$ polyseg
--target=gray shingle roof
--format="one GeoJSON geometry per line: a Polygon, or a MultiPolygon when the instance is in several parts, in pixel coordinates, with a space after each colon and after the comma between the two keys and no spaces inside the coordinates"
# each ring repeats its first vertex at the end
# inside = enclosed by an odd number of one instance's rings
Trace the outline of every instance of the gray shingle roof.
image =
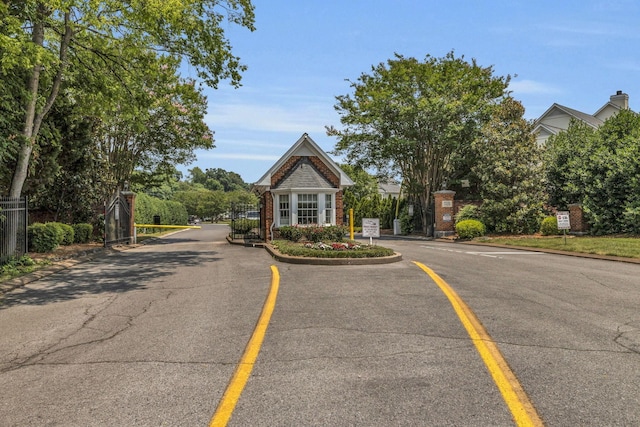
{"type": "Polygon", "coordinates": [[[295,167],[274,189],[282,190],[283,189],[299,189],[303,188],[322,189],[327,189],[334,188],[330,182],[315,168],[311,162],[303,158],[295,167]]]}

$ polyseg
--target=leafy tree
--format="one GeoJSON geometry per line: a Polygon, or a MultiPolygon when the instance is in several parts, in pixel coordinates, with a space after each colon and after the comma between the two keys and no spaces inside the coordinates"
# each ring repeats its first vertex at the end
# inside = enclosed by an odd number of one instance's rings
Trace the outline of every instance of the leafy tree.
{"type": "Polygon", "coordinates": [[[589,217],[593,232],[599,234],[630,233],[640,233],[640,115],[630,110],[623,110],[606,121],[598,130],[598,139],[587,164],[585,176],[590,177],[584,187],[584,198],[582,204],[589,217]]]}
{"type": "Polygon", "coordinates": [[[574,121],[567,130],[548,140],[545,158],[545,170],[551,194],[551,202],[561,207],[569,203],[581,203],[594,234],[640,233],[640,115],[630,110],[623,110],[610,118],[597,130],[593,131],[574,121]]]}
{"type": "Polygon", "coordinates": [[[569,204],[582,202],[584,198],[584,191],[585,185],[589,185],[590,178],[586,175],[588,165],[595,156],[594,151],[596,146],[597,130],[583,122],[572,119],[567,130],[552,136],[547,140],[544,152],[545,180],[550,205],[560,209],[567,209],[569,204]]]}
{"type": "Polygon", "coordinates": [[[376,178],[360,167],[347,164],[344,164],[339,167],[353,180],[354,185],[344,189],[343,194],[343,204],[345,209],[356,208],[358,205],[358,201],[363,200],[367,198],[372,197],[378,193],[377,188],[377,182],[376,178]]]}
{"type": "Polygon", "coordinates": [[[125,181],[131,181],[134,170],[138,169],[150,172],[151,176],[155,174],[164,175],[171,172],[176,164],[188,163],[194,159],[193,150],[197,148],[213,148],[212,134],[203,120],[206,109],[206,99],[195,86],[192,81],[182,79],[177,76],[177,62],[151,56],[145,62],[145,67],[137,72],[130,72],[126,80],[126,86],[118,90],[112,90],[111,98],[102,103],[101,110],[105,112],[102,116],[97,137],[100,149],[107,162],[107,181],[110,185],[111,192],[122,186],[125,181]],[[133,95],[135,102],[128,100],[133,95]],[[148,72],[149,67],[156,72],[148,72]]]}
{"type": "Polygon", "coordinates": [[[22,104],[23,119],[20,134],[14,136],[19,140],[19,148],[9,196],[20,197],[27,176],[30,160],[44,121],[62,88],[64,80],[72,73],[88,76],[111,74],[124,81],[131,64],[143,64],[151,51],[178,63],[183,60],[191,64],[206,84],[216,88],[221,79],[229,79],[233,85],[239,85],[240,74],[245,68],[233,54],[222,23],[224,19],[252,30],[254,21],[253,8],[249,0],[209,0],[158,2],[137,1],[127,2],[108,0],[101,1],[73,0],[62,2],[47,2],[40,0],[9,0],[0,5],[0,38],[3,48],[0,67],[3,78],[14,76],[22,80],[24,89],[15,92],[22,104]]]}
{"type": "Polygon", "coordinates": [[[482,221],[491,231],[515,233],[533,233],[538,231],[540,222],[544,216],[543,206],[545,199],[543,184],[542,153],[536,142],[531,124],[524,119],[524,107],[510,96],[494,108],[490,119],[482,128],[480,136],[472,144],[475,162],[471,170],[479,182],[479,191],[482,201],[480,212],[482,221]]]}
{"type": "MultiPolygon", "coordinates": [[[[105,165],[93,141],[94,120],[81,114],[68,99],[64,98],[52,108],[52,114],[47,118],[45,128],[52,128],[56,140],[37,146],[32,164],[35,174],[27,183],[27,191],[31,194],[30,201],[31,209],[48,211],[53,214],[54,221],[63,221],[69,223],[91,222],[95,206],[103,202],[104,186],[103,177],[105,165]]],[[[41,134],[41,140],[46,135],[41,134]]]]}
{"type": "Polygon", "coordinates": [[[226,194],[222,191],[212,191],[205,189],[198,190],[180,191],[175,193],[174,199],[182,203],[186,208],[189,215],[195,215],[199,217],[216,217],[229,210],[229,202],[226,194]]]}
{"type": "Polygon", "coordinates": [[[226,193],[228,202],[230,207],[231,204],[254,204],[258,203],[258,197],[254,194],[248,191],[240,190],[236,190],[226,193]]]}
{"type": "Polygon", "coordinates": [[[492,67],[480,67],[475,60],[468,62],[462,57],[456,58],[452,51],[443,58],[426,57],[424,62],[398,55],[393,59],[372,68],[371,74],[362,74],[356,82],[351,82],[353,95],[338,96],[335,108],[341,116],[342,130],[329,127],[327,133],[338,137],[336,154],[346,154],[347,162],[367,168],[372,167],[383,173],[402,176],[409,195],[415,197],[421,205],[423,231],[427,231],[427,216],[433,195],[454,172],[454,162],[461,157],[478,135],[483,124],[487,121],[492,105],[505,94],[510,77],[494,77],[492,67]]]}

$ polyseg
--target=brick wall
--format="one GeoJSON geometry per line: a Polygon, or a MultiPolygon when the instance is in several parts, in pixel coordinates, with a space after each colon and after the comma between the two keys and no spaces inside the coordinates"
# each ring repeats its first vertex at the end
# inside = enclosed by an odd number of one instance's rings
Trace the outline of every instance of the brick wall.
{"type": "Polygon", "coordinates": [[[584,218],[582,207],[580,204],[569,204],[569,212],[570,224],[571,228],[570,232],[575,233],[584,233],[588,231],[589,227],[587,223],[584,218]]]}

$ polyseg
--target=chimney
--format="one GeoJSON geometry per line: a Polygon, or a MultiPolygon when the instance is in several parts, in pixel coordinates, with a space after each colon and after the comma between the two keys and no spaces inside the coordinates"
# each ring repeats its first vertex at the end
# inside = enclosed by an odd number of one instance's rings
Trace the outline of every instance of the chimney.
{"type": "Polygon", "coordinates": [[[610,98],[610,102],[615,105],[621,108],[622,109],[628,109],[629,107],[628,100],[629,102],[629,96],[621,91],[622,90],[618,90],[614,96],[613,94],[610,98]]]}

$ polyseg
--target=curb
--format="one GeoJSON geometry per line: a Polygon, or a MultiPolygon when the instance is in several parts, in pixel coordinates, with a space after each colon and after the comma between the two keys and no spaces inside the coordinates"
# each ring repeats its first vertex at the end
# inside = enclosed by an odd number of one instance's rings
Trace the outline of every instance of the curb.
{"type": "Polygon", "coordinates": [[[281,253],[270,244],[263,242],[254,242],[236,241],[229,236],[225,237],[230,244],[241,245],[247,247],[254,247],[263,248],[277,261],[294,264],[321,265],[366,265],[387,264],[397,262],[402,260],[402,256],[399,252],[391,256],[383,257],[351,258],[325,258],[303,257],[286,255],[281,253]]]}
{"type": "Polygon", "coordinates": [[[264,245],[264,247],[271,256],[278,261],[293,264],[322,265],[372,265],[387,264],[401,261],[403,256],[399,253],[395,253],[394,255],[385,257],[348,258],[321,258],[303,257],[291,256],[282,254],[270,245],[264,245]]]}

